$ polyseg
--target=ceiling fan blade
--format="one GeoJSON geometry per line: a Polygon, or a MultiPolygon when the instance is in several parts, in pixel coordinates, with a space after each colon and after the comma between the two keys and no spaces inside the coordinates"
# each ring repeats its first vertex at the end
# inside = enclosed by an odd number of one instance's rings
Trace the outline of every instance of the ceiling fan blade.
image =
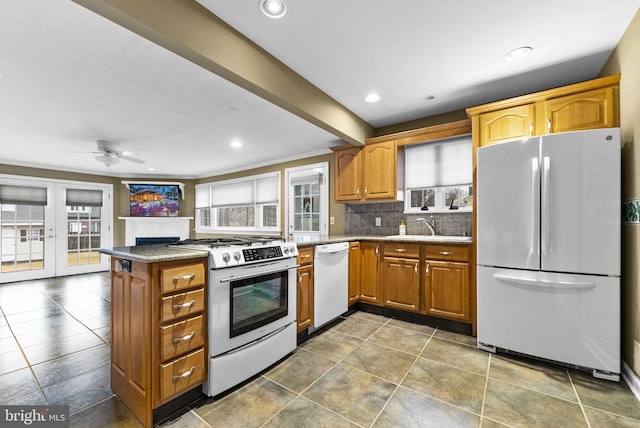
{"type": "Polygon", "coordinates": [[[121,155],[117,158],[127,160],[132,162],[140,164],[144,164],[145,162],[144,160],[129,156],[123,155],[121,155]]]}

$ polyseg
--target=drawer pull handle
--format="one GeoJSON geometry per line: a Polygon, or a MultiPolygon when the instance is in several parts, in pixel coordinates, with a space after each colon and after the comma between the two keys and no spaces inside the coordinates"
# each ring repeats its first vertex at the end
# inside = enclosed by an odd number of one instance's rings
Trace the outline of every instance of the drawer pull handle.
{"type": "Polygon", "coordinates": [[[175,343],[179,343],[179,342],[191,340],[195,335],[196,333],[194,330],[192,333],[183,337],[179,338],[174,338],[173,341],[175,343]]]}
{"type": "Polygon", "coordinates": [[[454,252],[446,251],[440,251],[439,254],[444,255],[452,255],[453,253],[454,252]]]}
{"type": "Polygon", "coordinates": [[[405,252],[408,250],[401,248],[397,248],[396,251],[399,252],[405,252]]]}
{"type": "Polygon", "coordinates": [[[173,278],[173,282],[177,282],[181,280],[185,280],[189,281],[195,279],[196,275],[194,272],[193,274],[187,275],[185,275],[181,277],[175,277],[173,278]]]}
{"type": "Polygon", "coordinates": [[[309,258],[312,256],[308,254],[300,256],[302,258],[309,258]]]}
{"type": "Polygon", "coordinates": [[[185,308],[189,308],[193,306],[196,302],[195,300],[190,301],[190,302],[182,304],[174,304],[173,307],[174,310],[179,310],[185,308]]]}
{"type": "Polygon", "coordinates": [[[195,367],[192,367],[191,369],[180,375],[175,375],[171,378],[175,381],[191,376],[195,370],[195,367]]]}

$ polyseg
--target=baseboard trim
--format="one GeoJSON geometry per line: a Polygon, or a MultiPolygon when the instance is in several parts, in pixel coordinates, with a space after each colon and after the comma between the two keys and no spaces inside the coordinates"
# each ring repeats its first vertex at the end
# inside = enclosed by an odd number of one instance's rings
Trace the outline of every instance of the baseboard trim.
{"type": "Polygon", "coordinates": [[[630,367],[623,361],[623,367],[622,374],[623,378],[638,401],[640,401],[640,379],[630,367]]]}

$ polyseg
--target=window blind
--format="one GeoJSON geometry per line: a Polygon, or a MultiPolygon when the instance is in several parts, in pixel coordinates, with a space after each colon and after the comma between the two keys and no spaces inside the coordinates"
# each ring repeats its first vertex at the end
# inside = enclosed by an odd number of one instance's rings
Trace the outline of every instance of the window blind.
{"type": "Polygon", "coordinates": [[[197,185],[195,188],[195,208],[206,208],[210,207],[210,184],[204,185],[197,185]]]}
{"type": "Polygon", "coordinates": [[[213,185],[211,188],[211,207],[245,206],[254,204],[254,180],[249,180],[217,185],[213,185]]]}
{"type": "Polygon", "coordinates": [[[103,204],[103,194],[102,190],[76,189],[66,189],[66,206],[86,206],[101,207],[103,204]]]}
{"type": "Polygon", "coordinates": [[[44,206],[47,205],[47,187],[16,186],[10,185],[0,185],[0,203],[7,204],[40,205],[44,206]]]}
{"type": "Polygon", "coordinates": [[[406,190],[433,187],[449,186],[472,183],[472,150],[471,137],[464,137],[405,147],[406,177],[406,190]]]}
{"type": "Polygon", "coordinates": [[[256,179],[256,203],[261,204],[270,204],[278,202],[279,186],[279,181],[277,175],[256,179]]]}

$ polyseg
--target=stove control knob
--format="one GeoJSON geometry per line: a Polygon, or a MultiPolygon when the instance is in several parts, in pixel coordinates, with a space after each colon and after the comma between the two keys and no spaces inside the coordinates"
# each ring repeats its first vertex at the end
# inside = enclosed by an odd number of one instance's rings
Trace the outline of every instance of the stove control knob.
{"type": "Polygon", "coordinates": [[[229,253],[223,253],[222,256],[222,260],[226,263],[228,263],[230,261],[230,257],[229,253]]]}
{"type": "Polygon", "coordinates": [[[284,254],[288,254],[289,252],[289,248],[287,247],[283,247],[283,250],[284,254]]]}
{"type": "Polygon", "coordinates": [[[239,262],[241,259],[241,253],[239,252],[235,252],[234,255],[234,259],[239,262]]]}

